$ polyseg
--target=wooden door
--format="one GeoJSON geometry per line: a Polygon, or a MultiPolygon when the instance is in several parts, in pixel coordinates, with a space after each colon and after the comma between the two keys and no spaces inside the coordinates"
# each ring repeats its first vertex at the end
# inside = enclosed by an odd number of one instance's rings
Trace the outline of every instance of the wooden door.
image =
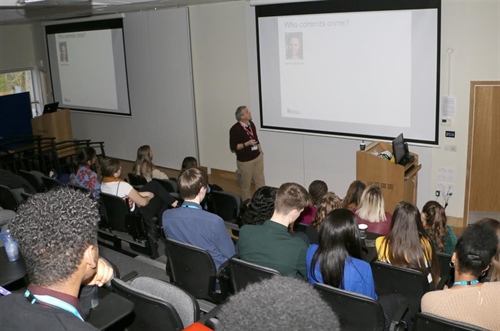
{"type": "Polygon", "coordinates": [[[468,225],[485,217],[500,219],[500,82],[471,82],[468,152],[464,217],[468,225]]]}

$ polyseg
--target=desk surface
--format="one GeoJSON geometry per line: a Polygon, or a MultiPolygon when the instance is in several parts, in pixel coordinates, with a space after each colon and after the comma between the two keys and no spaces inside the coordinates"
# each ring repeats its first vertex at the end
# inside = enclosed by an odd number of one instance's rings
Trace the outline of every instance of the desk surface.
{"type": "Polygon", "coordinates": [[[20,259],[14,262],[9,262],[4,247],[0,247],[0,286],[4,287],[9,285],[24,278],[26,274],[26,265],[21,255],[20,259]]]}
{"type": "Polygon", "coordinates": [[[124,318],[132,312],[134,308],[134,304],[129,300],[115,293],[103,288],[99,288],[99,305],[91,311],[86,321],[98,329],[103,330],[111,326],[124,318]]]}

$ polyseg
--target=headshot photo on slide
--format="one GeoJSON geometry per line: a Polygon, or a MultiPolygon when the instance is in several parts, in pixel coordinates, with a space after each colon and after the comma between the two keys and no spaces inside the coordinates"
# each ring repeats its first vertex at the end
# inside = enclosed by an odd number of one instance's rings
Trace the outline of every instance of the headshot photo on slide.
{"type": "Polygon", "coordinates": [[[59,42],[59,50],[60,62],[68,62],[68,56],[67,43],[65,42],[59,42]]]}
{"type": "Polygon", "coordinates": [[[286,60],[303,60],[303,37],[302,32],[289,32],[285,34],[286,50],[286,60]]]}

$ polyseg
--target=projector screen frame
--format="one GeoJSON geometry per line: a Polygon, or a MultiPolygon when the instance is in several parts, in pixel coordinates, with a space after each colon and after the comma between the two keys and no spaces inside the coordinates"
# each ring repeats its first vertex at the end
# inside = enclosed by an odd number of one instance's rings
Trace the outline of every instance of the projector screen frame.
{"type": "Polygon", "coordinates": [[[127,56],[125,39],[124,14],[117,15],[105,15],[97,17],[86,18],[58,21],[54,21],[43,23],[45,30],[45,38],[48,60],[51,87],[54,100],[60,102],[60,107],[64,108],[68,108],[73,111],[84,112],[105,115],[132,117],[132,108],[130,98],[128,75],[127,56]],[[102,30],[111,30],[113,29],[121,29],[121,42],[123,46],[123,72],[115,73],[115,82],[117,81],[116,76],[120,74],[123,78],[124,89],[123,87],[119,93],[120,86],[116,86],[117,92],[117,98],[118,106],[116,111],[112,110],[106,110],[91,108],[83,108],[65,105],[64,100],[57,100],[54,85],[54,72],[52,66],[54,65],[51,60],[51,55],[49,51],[49,34],[65,33],[102,30]],[[126,111],[120,111],[120,105],[124,105],[122,108],[126,111]],[[120,95],[125,96],[120,99],[120,95]]]}
{"type": "Polygon", "coordinates": [[[361,0],[357,1],[347,0],[338,0],[334,1],[320,1],[264,5],[256,5],[255,10],[257,59],[259,93],[260,119],[261,130],[310,135],[328,136],[344,138],[383,140],[390,141],[398,134],[392,134],[379,135],[298,128],[277,126],[265,123],[265,113],[263,104],[262,71],[259,28],[259,19],[267,17],[280,17],[304,15],[336,13],[353,13],[378,11],[416,10],[421,9],[435,9],[437,12],[437,27],[435,63],[436,67],[435,78],[435,109],[433,113],[433,119],[432,128],[434,137],[431,139],[415,139],[403,130],[400,130],[405,133],[405,141],[415,143],[421,145],[429,145],[434,146],[439,144],[440,69],[441,43],[441,0],[411,0],[403,2],[396,0],[361,0]]]}

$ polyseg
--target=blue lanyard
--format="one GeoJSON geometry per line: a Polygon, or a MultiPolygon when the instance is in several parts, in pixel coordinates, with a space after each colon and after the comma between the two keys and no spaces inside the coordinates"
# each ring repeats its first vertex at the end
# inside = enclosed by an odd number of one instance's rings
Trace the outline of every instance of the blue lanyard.
{"type": "Polygon", "coordinates": [[[193,205],[188,205],[184,204],[180,207],[186,208],[197,209],[201,209],[201,207],[193,205]]]}
{"type": "Polygon", "coordinates": [[[77,309],[72,305],[66,302],[51,296],[45,295],[34,295],[27,289],[24,295],[27,300],[33,305],[37,300],[41,302],[61,309],[71,313],[75,316],[79,318],[80,320],[84,321],[77,309]]]}

